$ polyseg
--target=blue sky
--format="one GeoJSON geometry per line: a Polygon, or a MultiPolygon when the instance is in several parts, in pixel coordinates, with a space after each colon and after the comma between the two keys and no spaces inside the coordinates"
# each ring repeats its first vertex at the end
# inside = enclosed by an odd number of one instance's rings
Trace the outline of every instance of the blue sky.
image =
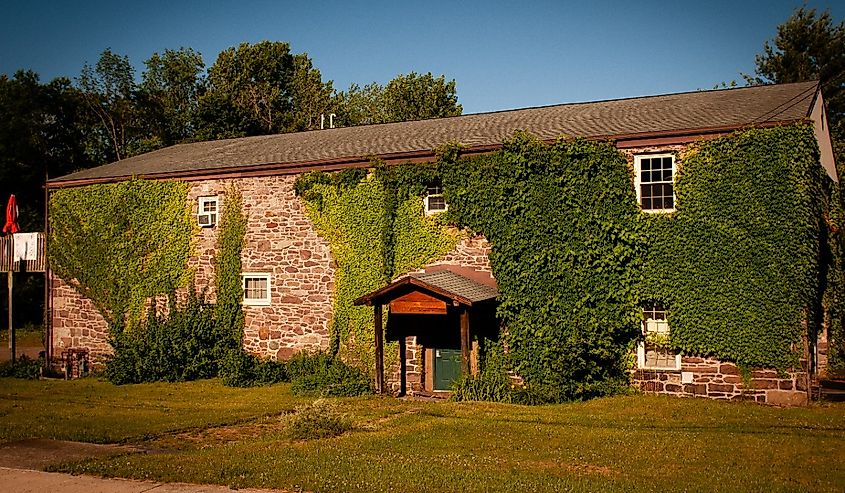
{"type": "MultiPolygon", "coordinates": [[[[741,80],[740,72],[753,73],[754,56],[802,1],[615,1],[452,2],[266,1],[103,1],[5,2],[0,6],[0,73],[12,74],[17,68],[33,68],[45,81],[57,76],[77,77],[85,61],[94,64],[104,48],[129,56],[139,74],[151,53],[184,46],[200,51],[209,67],[222,49],[244,42],[271,40],[291,42],[293,52],[308,52],[325,80],[332,79],[337,89],[346,89],[350,83],[386,82],[400,73],[429,71],[456,79],[459,99],[467,113],[542,105],[707,89],[723,81],[741,80]]],[[[830,10],[837,23],[845,19],[845,2],[809,1],[807,6],[830,10]]]]}

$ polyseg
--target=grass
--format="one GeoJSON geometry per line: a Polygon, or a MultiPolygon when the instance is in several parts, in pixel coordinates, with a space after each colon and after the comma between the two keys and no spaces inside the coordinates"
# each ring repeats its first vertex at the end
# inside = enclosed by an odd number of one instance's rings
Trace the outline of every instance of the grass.
{"type": "Polygon", "coordinates": [[[92,380],[73,382],[20,382],[4,380],[0,382],[2,439],[13,438],[18,428],[40,427],[26,431],[28,436],[125,441],[157,449],[162,453],[92,460],[53,467],[62,471],[147,479],[323,491],[478,491],[843,491],[845,484],[845,405],[782,409],[749,404],[648,396],[626,396],[563,405],[531,407],[482,403],[432,403],[372,397],[330,399],[337,411],[353,421],[353,429],[333,438],[296,440],[289,434],[290,416],[283,414],[306,402],[290,396],[285,386],[230,390],[213,381],[204,382],[116,387],[92,380]],[[52,414],[54,408],[69,408],[60,415],[52,414]]]}
{"type": "MultiPolygon", "coordinates": [[[[15,335],[16,347],[43,347],[43,329],[39,326],[27,325],[27,326],[16,328],[15,335]]],[[[7,326],[4,326],[4,328],[0,330],[0,347],[8,347],[9,335],[7,326]]]]}
{"type": "Polygon", "coordinates": [[[0,442],[26,438],[48,438],[101,443],[134,442],[177,431],[211,427],[253,420],[288,412],[305,400],[292,397],[284,384],[254,389],[238,389],[225,387],[214,381],[203,381],[186,384],[169,384],[165,383],[118,386],[92,378],[71,381],[55,380],[30,381],[11,379],[0,379],[0,442]]]}

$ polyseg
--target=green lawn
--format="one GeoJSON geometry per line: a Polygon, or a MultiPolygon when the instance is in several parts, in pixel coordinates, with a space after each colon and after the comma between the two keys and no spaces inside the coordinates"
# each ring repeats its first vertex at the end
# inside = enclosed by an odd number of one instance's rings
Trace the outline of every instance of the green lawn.
{"type": "Polygon", "coordinates": [[[305,401],[290,396],[285,385],[245,390],[227,389],[215,381],[116,387],[92,379],[73,382],[22,382],[0,379],[0,439],[35,436],[105,441],[124,441],[157,449],[162,453],[124,456],[63,465],[55,469],[73,472],[161,480],[324,491],[700,491],[845,491],[845,405],[781,409],[750,404],[645,396],[618,397],[564,405],[532,407],[475,403],[433,403],[374,397],[332,400],[355,424],[354,430],[336,438],[307,441],[290,440],[286,430],[292,408],[305,401]]]}

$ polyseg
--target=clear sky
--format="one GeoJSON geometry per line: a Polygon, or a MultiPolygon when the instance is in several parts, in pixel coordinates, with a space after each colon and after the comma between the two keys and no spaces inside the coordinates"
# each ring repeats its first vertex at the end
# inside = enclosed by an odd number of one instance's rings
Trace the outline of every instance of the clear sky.
{"type": "MultiPolygon", "coordinates": [[[[184,46],[200,51],[209,67],[222,49],[242,43],[269,40],[290,42],[294,53],[307,52],[326,80],[333,80],[335,88],[346,89],[350,83],[387,82],[399,73],[431,71],[457,81],[458,96],[465,113],[706,89],[721,82],[742,81],[740,73],[753,73],[755,56],[802,0],[616,1],[541,1],[523,2],[401,1],[370,2],[354,1],[156,1],[14,1],[2,0],[0,7],[0,73],[11,74],[21,67],[35,70],[45,81],[58,76],[77,77],[85,61],[93,65],[104,48],[129,56],[139,75],[144,62],[152,53],[184,46]]],[[[805,3],[820,10],[829,9],[837,23],[845,19],[845,1],[812,0],[805,3]]]]}

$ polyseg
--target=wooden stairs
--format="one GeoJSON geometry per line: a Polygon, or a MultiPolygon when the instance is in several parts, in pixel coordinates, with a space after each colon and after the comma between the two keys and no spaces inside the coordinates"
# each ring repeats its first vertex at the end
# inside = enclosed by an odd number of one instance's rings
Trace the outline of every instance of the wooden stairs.
{"type": "Polygon", "coordinates": [[[813,396],[815,400],[831,402],[845,402],[845,378],[839,377],[838,378],[832,379],[827,378],[818,380],[815,386],[813,384],[813,396]]]}

